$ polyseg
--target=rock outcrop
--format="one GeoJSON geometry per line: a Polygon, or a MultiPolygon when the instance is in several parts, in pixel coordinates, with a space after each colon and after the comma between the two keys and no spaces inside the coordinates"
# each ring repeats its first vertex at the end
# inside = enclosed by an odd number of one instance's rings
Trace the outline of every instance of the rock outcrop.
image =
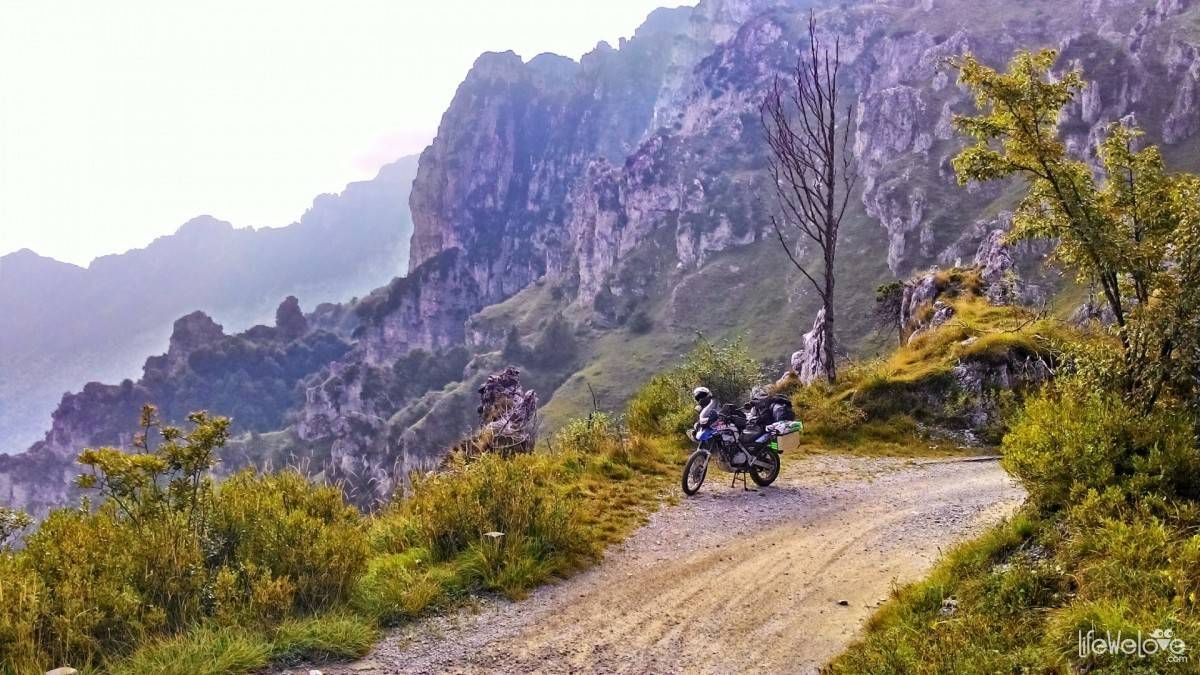
{"type": "Polygon", "coordinates": [[[511,366],[496,374],[490,376],[478,389],[480,404],[477,410],[480,420],[481,429],[474,441],[475,451],[495,453],[505,456],[522,453],[531,452],[536,446],[538,435],[538,398],[536,392],[524,389],[521,384],[519,370],[511,366]]]}
{"type": "Polygon", "coordinates": [[[807,385],[824,376],[825,372],[825,336],[825,312],[823,307],[817,313],[811,330],[803,335],[801,341],[801,349],[793,353],[789,360],[790,372],[796,376],[800,382],[807,385]]]}

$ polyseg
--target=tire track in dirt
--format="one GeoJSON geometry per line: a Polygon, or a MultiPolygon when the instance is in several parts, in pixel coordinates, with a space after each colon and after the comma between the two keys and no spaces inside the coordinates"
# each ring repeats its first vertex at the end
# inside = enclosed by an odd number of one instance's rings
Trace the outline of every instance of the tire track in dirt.
{"type": "Polygon", "coordinates": [[[714,472],[699,495],[663,509],[599,565],[568,580],[539,589],[523,602],[483,600],[475,610],[434,617],[397,629],[363,661],[321,669],[331,673],[734,672],[813,672],[843,649],[894,585],[919,579],[946,547],[967,537],[1011,511],[1024,496],[995,462],[929,461],[818,455],[802,457],[785,456],[785,472],[774,487],[748,492],[719,480],[726,475],[714,472]]]}

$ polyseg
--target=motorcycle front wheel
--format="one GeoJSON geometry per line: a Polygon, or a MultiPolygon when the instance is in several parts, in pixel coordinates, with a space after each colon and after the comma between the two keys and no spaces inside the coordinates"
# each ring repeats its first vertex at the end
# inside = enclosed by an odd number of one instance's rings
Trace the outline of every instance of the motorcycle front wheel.
{"type": "Polygon", "coordinates": [[[698,449],[691,454],[684,467],[682,478],[682,489],[686,495],[691,496],[697,493],[705,480],[708,461],[708,453],[698,449]]]}
{"type": "Polygon", "coordinates": [[[756,459],[769,465],[766,467],[761,467],[756,464],[752,464],[749,470],[750,476],[757,486],[764,487],[771,485],[777,478],[781,467],[781,463],[779,455],[772,451],[766,451],[756,459]]]}

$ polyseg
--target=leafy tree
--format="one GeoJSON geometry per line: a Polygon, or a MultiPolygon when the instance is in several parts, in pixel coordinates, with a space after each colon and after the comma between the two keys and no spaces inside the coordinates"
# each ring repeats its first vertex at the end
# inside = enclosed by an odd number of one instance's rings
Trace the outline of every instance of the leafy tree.
{"type": "Polygon", "coordinates": [[[537,358],[552,366],[562,365],[570,361],[575,355],[577,351],[577,345],[571,326],[561,314],[557,314],[547,323],[537,347],[537,358]]]}
{"type": "Polygon", "coordinates": [[[877,286],[873,317],[877,330],[896,334],[899,344],[903,345],[903,335],[904,327],[901,321],[901,308],[904,292],[904,283],[900,281],[894,281],[877,286]]]}
{"type": "Polygon", "coordinates": [[[753,387],[763,382],[762,366],[748,354],[742,339],[714,344],[702,336],[698,336],[695,344],[679,366],[655,376],[632,397],[627,408],[627,418],[630,429],[636,433],[649,435],[683,433],[695,419],[695,401],[690,397],[694,387],[703,386],[708,387],[718,402],[739,404],[753,387]]]}
{"type": "Polygon", "coordinates": [[[632,334],[640,335],[648,333],[654,326],[653,320],[645,310],[636,310],[629,318],[627,322],[627,328],[632,334]]]}
{"type": "Polygon", "coordinates": [[[510,326],[506,334],[505,344],[503,348],[503,353],[505,357],[515,360],[519,360],[524,359],[526,352],[524,345],[522,344],[520,334],[516,326],[510,326]]]}
{"type": "Polygon", "coordinates": [[[1077,272],[1081,280],[1099,286],[1112,312],[1123,351],[1119,372],[1126,395],[1140,399],[1144,407],[1151,407],[1164,390],[1171,390],[1194,407],[1200,369],[1200,246],[1200,177],[1167,173],[1157,147],[1137,148],[1140,129],[1113,123],[1098,150],[1099,170],[1069,153],[1058,132],[1058,123],[1064,108],[1086,84],[1078,69],[1051,76],[1056,51],[1020,52],[1001,73],[966,55],[958,62],[960,81],[974,93],[978,115],[955,117],[956,128],[975,140],[952,161],[961,183],[1023,176],[1029,187],[1014,216],[1014,238],[1056,238],[1055,260],[1077,272]]]}
{"type": "Polygon", "coordinates": [[[0,551],[6,550],[9,545],[11,540],[15,538],[18,533],[33,523],[31,517],[25,512],[5,507],[0,507],[0,551]]]}

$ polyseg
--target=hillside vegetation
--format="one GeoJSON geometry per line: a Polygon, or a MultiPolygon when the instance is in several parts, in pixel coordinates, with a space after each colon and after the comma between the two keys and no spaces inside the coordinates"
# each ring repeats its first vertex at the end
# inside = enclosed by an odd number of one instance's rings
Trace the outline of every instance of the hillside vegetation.
{"type": "Polygon", "coordinates": [[[1015,219],[1016,235],[1060,237],[1054,257],[1104,292],[1109,325],[1104,339],[1074,344],[1066,370],[1023,406],[1002,442],[1003,464],[1028,490],[1028,503],[1009,521],[946,555],[929,579],[899,591],[871,620],[865,637],[831,665],[832,672],[863,673],[1119,672],[1124,673],[1195,672],[1200,632],[1200,413],[1197,409],[1200,359],[1200,176],[1168,173],[1155,146],[1140,147],[1137,129],[1113,125],[1098,150],[1103,178],[1098,181],[1089,165],[1070,156],[1055,135],[1054,115],[1084,84],[1077,71],[1048,77],[1055,53],[1021,54],[1001,74],[968,57],[961,63],[962,81],[976,93],[980,115],[955,122],[978,142],[954,160],[961,179],[989,180],[1017,173],[1027,176],[1029,191],[1015,219]]]}
{"type": "MultiPolygon", "coordinates": [[[[154,408],[145,408],[133,453],[105,447],[81,453],[81,486],[98,492],[98,504],[54,511],[17,549],[0,551],[0,596],[14,601],[0,604],[0,670],[13,673],[40,672],[59,665],[117,673],[230,673],[254,671],[267,665],[365,654],[381,628],[494,591],[515,599],[549,578],[565,575],[596,560],[606,544],[620,540],[657,505],[682,458],[681,437],[631,433],[623,419],[599,412],[568,422],[538,451],[513,457],[452,455],[441,472],[413,476],[410,487],[385,508],[367,516],[348,504],[339,487],[316,485],[294,470],[267,475],[246,470],[216,484],[209,475],[228,436],[229,420],[196,412],[188,429],[160,425],[154,408]]],[[[702,342],[676,370],[722,391],[743,393],[759,380],[758,366],[736,345],[715,347],[702,342]],[[727,369],[727,358],[746,366],[727,369]]],[[[5,510],[1,533],[6,540],[29,524],[18,513],[5,510]]],[[[675,395],[669,414],[676,420],[691,412],[691,400],[675,395]]]]}
{"type": "MultiPolygon", "coordinates": [[[[440,472],[413,476],[409,487],[381,510],[366,515],[347,503],[339,487],[318,485],[293,470],[266,474],[245,470],[217,483],[208,476],[228,435],[229,421],[196,413],[188,430],[159,425],[154,409],[145,409],[133,454],[107,447],[81,453],[82,486],[96,492],[96,504],[54,511],[25,541],[23,549],[0,552],[0,595],[19,600],[0,607],[0,668],[18,674],[64,665],[115,673],[201,673],[250,672],[268,665],[363,655],[386,627],[469,601],[479,593],[499,593],[514,599],[548,579],[564,576],[596,561],[606,545],[621,540],[674,489],[677,470],[686,455],[682,432],[695,420],[690,388],[703,383],[725,400],[739,400],[765,379],[761,366],[741,342],[697,340],[680,365],[656,375],[633,395],[624,416],[598,412],[568,421],[533,453],[513,456],[452,454],[440,472]]],[[[868,406],[855,413],[855,425],[869,435],[887,427],[887,443],[863,443],[857,451],[914,454],[930,440],[912,418],[899,419],[868,406]]],[[[840,395],[788,384],[797,405],[818,436],[812,446],[832,443],[831,414],[867,385],[849,376],[840,395]]],[[[952,347],[913,346],[916,356],[896,356],[930,374],[954,359],[952,347]]],[[[8,512],[6,537],[28,524],[8,512]]],[[[973,305],[987,314],[977,297],[963,295],[965,316],[973,305]]],[[[853,368],[855,374],[884,367],[874,363],[853,368]]],[[[950,344],[937,330],[929,339],[950,344]]]]}

